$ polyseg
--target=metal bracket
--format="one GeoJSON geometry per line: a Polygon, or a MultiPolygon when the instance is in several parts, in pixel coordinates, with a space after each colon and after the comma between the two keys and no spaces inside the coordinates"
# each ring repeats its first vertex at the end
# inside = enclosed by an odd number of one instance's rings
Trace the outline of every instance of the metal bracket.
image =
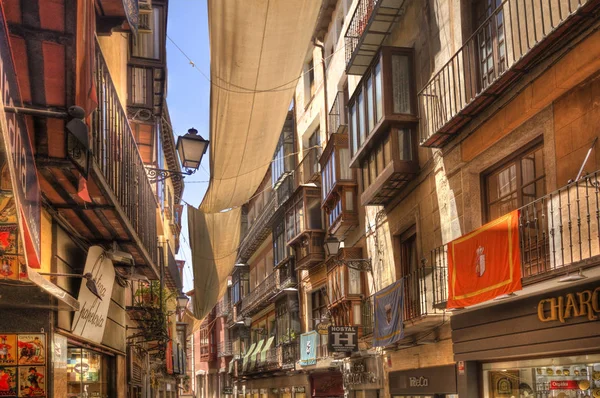
{"type": "Polygon", "coordinates": [[[175,181],[181,181],[186,176],[194,174],[196,170],[194,169],[188,169],[184,172],[164,169],[155,168],[151,167],[145,167],[148,177],[151,183],[159,182],[171,178],[175,181]]]}
{"type": "Polygon", "coordinates": [[[362,272],[372,272],[372,262],[370,258],[368,259],[356,259],[338,260],[335,261],[340,265],[346,265],[348,268],[362,272]]]}

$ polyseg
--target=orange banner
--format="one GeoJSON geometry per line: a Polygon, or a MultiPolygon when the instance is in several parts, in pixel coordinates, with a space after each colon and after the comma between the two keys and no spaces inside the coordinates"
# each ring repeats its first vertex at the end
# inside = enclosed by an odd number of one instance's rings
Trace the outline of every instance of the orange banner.
{"type": "Polygon", "coordinates": [[[457,308],[469,306],[490,300],[498,296],[522,289],[518,226],[519,212],[516,210],[491,222],[470,233],[463,236],[449,243],[448,248],[448,297],[447,308],[457,308]]]}

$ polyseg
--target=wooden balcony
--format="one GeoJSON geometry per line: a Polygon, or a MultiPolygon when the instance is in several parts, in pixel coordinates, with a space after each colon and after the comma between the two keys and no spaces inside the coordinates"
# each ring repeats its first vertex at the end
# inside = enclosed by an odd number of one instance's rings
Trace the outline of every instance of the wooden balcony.
{"type": "Polygon", "coordinates": [[[324,250],[323,245],[325,232],[322,226],[320,200],[321,192],[320,188],[309,185],[303,185],[298,188],[293,196],[286,205],[285,221],[286,225],[285,237],[288,245],[294,249],[296,265],[296,270],[307,269],[324,260],[324,250]]]}
{"type": "Polygon", "coordinates": [[[410,129],[399,129],[393,128],[376,142],[368,157],[360,162],[363,186],[363,192],[361,196],[361,205],[384,205],[388,203],[411,181],[415,178],[419,171],[419,166],[416,157],[416,152],[411,143],[414,142],[414,131],[410,129]]]}
{"type": "MultiPolygon", "coordinates": [[[[600,171],[596,171],[579,180],[542,197],[519,209],[519,242],[521,261],[522,286],[527,286],[588,268],[597,266],[600,258],[600,203],[597,199],[600,195],[600,171]]],[[[433,277],[434,299],[436,307],[445,308],[448,294],[448,266],[447,244],[431,250],[431,263],[434,268],[433,277]]]]}
{"type": "Polygon", "coordinates": [[[549,0],[542,2],[525,2],[510,0],[504,0],[450,59],[429,81],[418,94],[420,121],[419,125],[420,145],[428,147],[440,147],[451,138],[467,123],[493,102],[541,60],[547,58],[558,49],[565,47],[559,43],[567,43],[597,20],[590,16],[600,4],[599,0],[549,0]]]}
{"type": "Polygon", "coordinates": [[[404,0],[359,0],[345,35],[346,73],[350,75],[362,75],[370,65],[375,55],[392,29],[394,24],[401,14],[404,0]]]}
{"type": "Polygon", "coordinates": [[[36,161],[38,165],[42,192],[48,203],[57,210],[60,216],[75,228],[80,235],[91,243],[105,245],[115,242],[133,255],[136,265],[143,266],[140,270],[152,279],[158,279],[157,258],[157,212],[159,208],[123,106],[120,102],[102,53],[97,44],[95,77],[98,100],[98,109],[92,113],[91,142],[91,157],[87,185],[92,202],[85,202],[78,194],[78,180],[87,161],[85,154],[65,133],[54,136],[53,140],[63,140],[65,151],[62,156],[42,156],[39,149],[36,161]]]}
{"type": "Polygon", "coordinates": [[[331,135],[320,159],[321,169],[322,195],[321,206],[326,214],[328,232],[343,240],[346,234],[358,226],[357,184],[356,177],[356,171],[348,166],[350,154],[347,134],[336,133],[331,135]]]}

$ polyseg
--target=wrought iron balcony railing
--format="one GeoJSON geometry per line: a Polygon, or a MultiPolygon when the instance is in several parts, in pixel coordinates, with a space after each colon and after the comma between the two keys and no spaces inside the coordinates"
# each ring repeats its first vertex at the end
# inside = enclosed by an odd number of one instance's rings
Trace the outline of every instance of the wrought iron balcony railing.
{"type": "Polygon", "coordinates": [[[372,334],[374,329],[374,296],[373,295],[366,297],[363,301],[361,310],[362,310],[361,316],[362,336],[367,336],[372,334]]]}
{"type": "Polygon", "coordinates": [[[383,43],[402,11],[404,0],[359,0],[351,19],[351,21],[345,34],[345,56],[347,65],[346,70],[347,74],[356,75],[362,75],[383,43]]]}
{"type": "Polygon", "coordinates": [[[344,133],[347,127],[344,99],[344,91],[339,91],[336,96],[334,100],[333,104],[328,116],[329,118],[329,127],[328,136],[339,133],[344,133]]]}
{"type": "Polygon", "coordinates": [[[244,316],[249,316],[259,311],[271,303],[272,299],[277,292],[278,272],[273,272],[267,276],[263,282],[262,282],[251,291],[242,299],[241,312],[244,316]]]}
{"type": "Polygon", "coordinates": [[[279,346],[281,350],[281,366],[282,370],[287,370],[294,369],[296,362],[300,359],[299,342],[295,340],[295,342],[286,343],[279,346]]]}
{"type": "Polygon", "coordinates": [[[230,341],[224,340],[226,341],[222,341],[218,342],[217,347],[217,357],[226,357],[231,356],[233,355],[232,342],[230,341]]]}
{"type": "MultiPolygon", "coordinates": [[[[522,281],[525,285],[593,266],[600,257],[600,171],[597,171],[552,193],[546,195],[524,206],[519,209],[519,245],[520,249],[522,281]]],[[[432,257],[437,283],[435,296],[436,304],[444,304],[447,299],[447,245],[432,250],[432,257]]]]}
{"type": "Polygon", "coordinates": [[[98,108],[92,115],[91,148],[93,155],[94,167],[103,178],[105,183],[110,189],[109,195],[121,208],[123,215],[127,218],[126,223],[130,225],[137,235],[141,244],[139,248],[152,263],[156,264],[157,258],[157,231],[156,220],[157,202],[128,120],[126,111],[119,99],[118,95],[105,60],[97,42],[96,45],[96,65],[95,76],[97,92],[98,108]]]}
{"type": "Polygon", "coordinates": [[[533,64],[537,58],[547,56],[548,51],[554,51],[550,45],[559,40],[566,42],[565,34],[574,34],[594,22],[592,18],[585,18],[587,11],[599,3],[595,0],[551,0],[539,1],[505,0],[491,14],[452,57],[429,81],[418,94],[419,110],[421,119],[419,125],[421,146],[439,147],[475,115],[492,102],[504,90],[521,76],[529,65],[533,64]]]}
{"type": "Polygon", "coordinates": [[[226,294],[217,304],[216,309],[216,316],[219,317],[228,317],[231,315],[232,311],[232,306],[230,301],[226,294]]]}

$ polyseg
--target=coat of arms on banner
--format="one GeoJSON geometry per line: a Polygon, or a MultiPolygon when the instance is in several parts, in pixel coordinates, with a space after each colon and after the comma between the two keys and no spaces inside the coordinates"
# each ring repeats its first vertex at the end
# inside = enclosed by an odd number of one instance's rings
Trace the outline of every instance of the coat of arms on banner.
{"type": "Polygon", "coordinates": [[[402,279],[381,290],[375,294],[375,326],[373,340],[373,346],[377,347],[381,347],[389,345],[403,338],[404,334],[403,329],[403,310],[404,290],[403,279],[402,279]]]}

